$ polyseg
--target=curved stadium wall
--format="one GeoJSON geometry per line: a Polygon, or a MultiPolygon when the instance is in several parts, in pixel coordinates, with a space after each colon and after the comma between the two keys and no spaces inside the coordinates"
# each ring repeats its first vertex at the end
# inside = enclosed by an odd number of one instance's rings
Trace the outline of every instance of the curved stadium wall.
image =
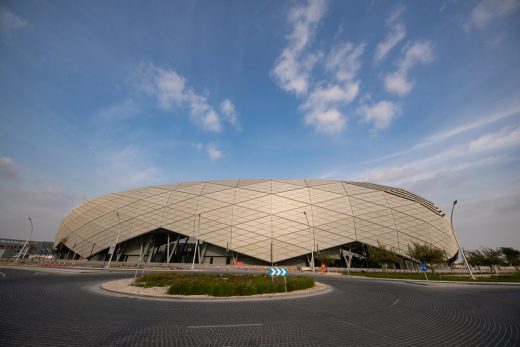
{"type": "Polygon", "coordinates": [[[228,264],[232,261],[241,261],[247,264],[308,264],[311,250],[332,255],[341,260],[347,249],[362,255],[366,245],[376,246],[385,245],[404,258],[408,258],[408,250],[412,242],[432,245],[444,251],[448,259],[457,255],[457,247],[449,221],[444,213],[431,202],[406,190],[362,182],[326,180],[238,180],[195,182],[156,186],[109,194],[85,201],[76,207],[63,219],[55,238],[55,246],[62,252],[72,252],[76,258],[103,260],[108,259],[110,247],[116,243],[114,261],[190,262],[196,247],[198,251],[197,263],[228,264]]]}

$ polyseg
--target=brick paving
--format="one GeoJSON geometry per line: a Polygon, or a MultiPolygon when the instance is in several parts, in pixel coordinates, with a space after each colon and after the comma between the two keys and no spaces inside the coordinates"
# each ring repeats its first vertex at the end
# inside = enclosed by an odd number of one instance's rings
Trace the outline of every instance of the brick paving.
{"type": "Polygon", "coordinates": [[[6,276],[0,278],[0,345],[5,346],[399,346],[403,345],[426,346],[520,346],[520,286],[463,285],[429,286],[394,281],[388,282],[355,278],[321,276],[319,281],[334,287],[330,293],[316,296],[267,301],[225,302],[194,302],[162,301],[104,295],[93,289],[103,282],[133,276],[128,273],[88,273],[68,274],[42,273],[35,269],[29,271],[4,268],[0,270],[6,276]]]}

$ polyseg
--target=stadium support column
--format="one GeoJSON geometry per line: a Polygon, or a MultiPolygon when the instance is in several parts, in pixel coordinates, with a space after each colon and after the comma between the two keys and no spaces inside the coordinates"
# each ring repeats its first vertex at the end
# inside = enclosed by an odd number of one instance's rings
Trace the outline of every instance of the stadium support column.
{"type": "Polygon", "coordinates": [[[468,263],[463,249],[456,235],[453,224],[453,216],[454,208],[457,203],[457,200],[454,200],[453,202],[450,220],[453,234],[458,246],[459,250],[459,251],[466,266],[469,272],[470,276],[472,280],[476,280],[476,279],[472,272],[471,268],[468,263]]]}

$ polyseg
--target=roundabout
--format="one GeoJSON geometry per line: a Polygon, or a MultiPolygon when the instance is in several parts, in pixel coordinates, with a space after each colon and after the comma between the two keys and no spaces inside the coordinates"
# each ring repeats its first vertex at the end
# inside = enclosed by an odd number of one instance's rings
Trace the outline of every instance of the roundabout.
{"type": "Polygon", "coordinates": [[[133,286],[134,278],[110,281],[102,284],[98,288],[106,292],[118,295],[133,296],[146,298],[170,300],[193,301],[246,301],[269,300],[304,297],[323,294],[327,293],[333,289],[330,286],[317,282],[313,288],[311,288],[284,293],[271,293],[251,295],[241,296],[236,296],[218,297],[206,295],[173,295],[167,293],[168,287],[153,287],[147,288],[143,287],[133,286]]]}
{"type": "Polygon", "coordinates": [[[520,286],[454,284],[447,286],[417,284],[411,282],[319,275],[314,279],[330,287],[329,291],[318,295],[280,298],[276,300],[236,301],[151,299],[143,297],[120,295],[108,295],[98,288],[104,283],[117,280],[132,280],[132,271],[96,271],[79,269],[66,271],[4,266],[0,268],[0,299],[2,306],[0,313],[0,341],[3,346],[37,345],[42,346],[173,346],[301,346],[398,345],[435,346],[486,345],[517,346],[520,342],[520,286]]]}

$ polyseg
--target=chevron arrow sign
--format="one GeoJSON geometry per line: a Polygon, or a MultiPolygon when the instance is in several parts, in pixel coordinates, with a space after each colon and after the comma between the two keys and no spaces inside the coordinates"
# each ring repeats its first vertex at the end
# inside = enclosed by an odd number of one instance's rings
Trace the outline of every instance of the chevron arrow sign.
{"type": "Polygon", "coordinates": [[[268,273],[269,276],[286,276],[288,275],[288,271],[286,268],[282,268],[270,267],[268,273]]]}

